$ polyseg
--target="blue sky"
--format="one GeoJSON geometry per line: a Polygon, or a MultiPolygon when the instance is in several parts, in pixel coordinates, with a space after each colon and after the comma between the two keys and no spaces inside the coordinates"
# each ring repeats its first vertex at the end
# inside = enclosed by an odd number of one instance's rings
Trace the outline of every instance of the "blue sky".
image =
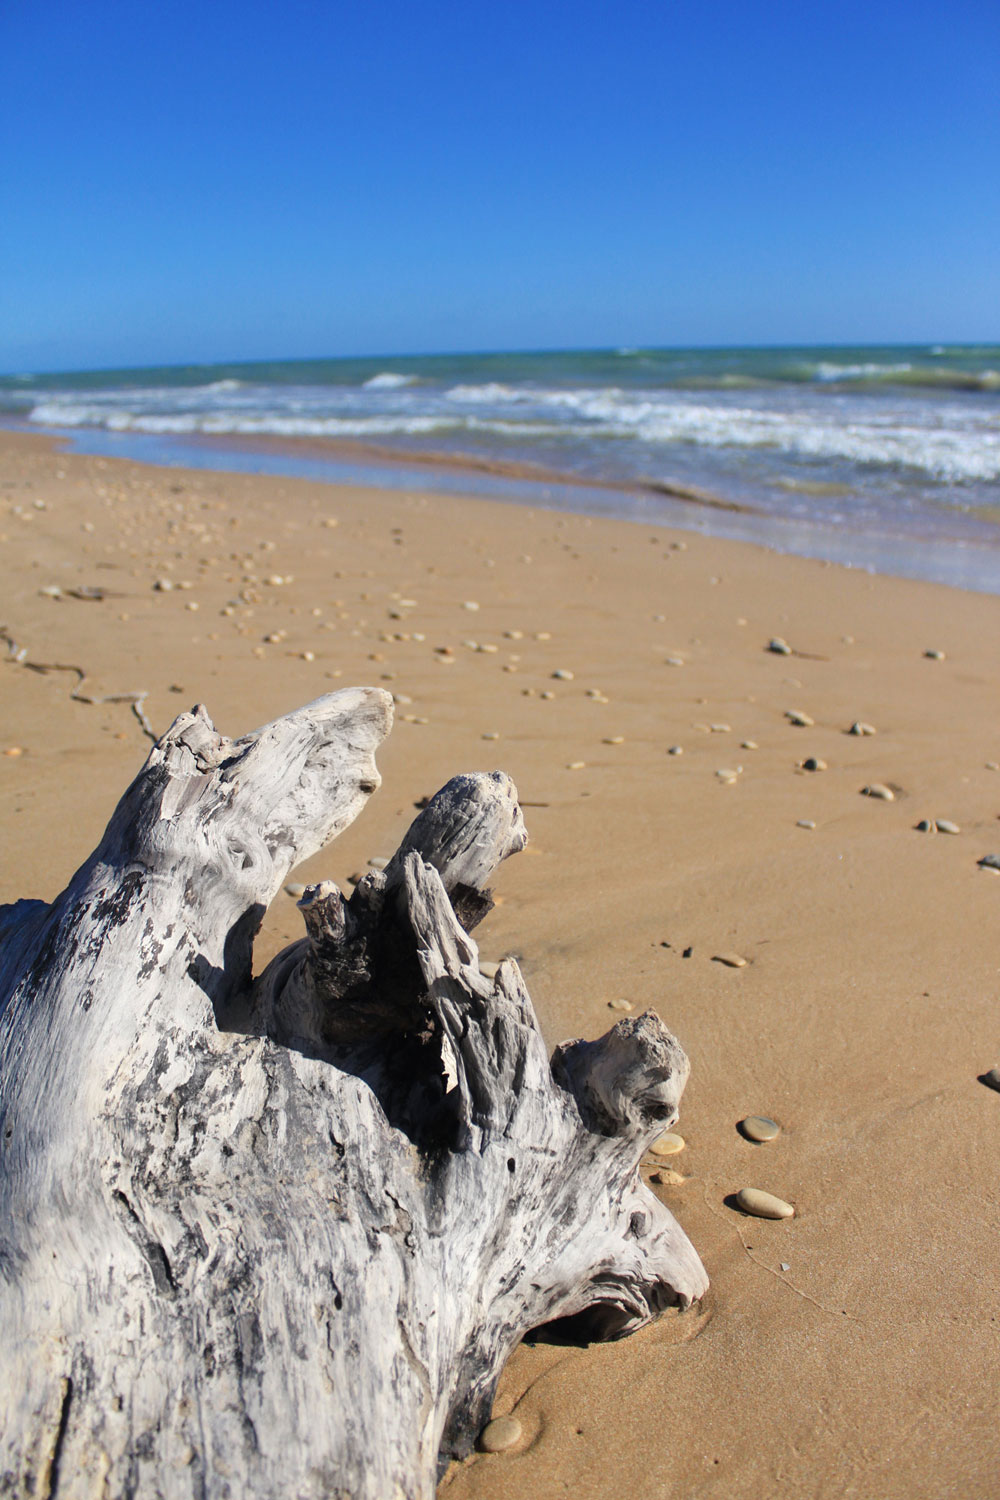
{"type": "Polygon", "coordinates": [[[0,372],[275,357],[501,348],[814,342],[994,341],[1000,337],[1000,9],[993,0],[839,2],[505,0],[505,4],[319,0],[161,0],[5,0],[0,22],[0,372]]]}

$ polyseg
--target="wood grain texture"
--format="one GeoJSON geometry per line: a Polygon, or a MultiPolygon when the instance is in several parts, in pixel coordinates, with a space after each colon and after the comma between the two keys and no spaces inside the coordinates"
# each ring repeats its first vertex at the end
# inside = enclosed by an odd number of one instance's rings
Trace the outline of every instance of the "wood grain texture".
{"type": "Polygon", "coordinates": [[[651,1140],[674,1120],[688,1070],[684,1053],[653,1013],[622,1021],[602,1041],[563,1043],[550,1064],[519,969],[509,960],[487,981],[468,930],[490,904],[485,881],[527,839],[514,786],[502,772],[454,778],[420,814],[384,873],[366,876],[347,901],[331,883],[308,889],[301,903],[308,933],[251,980],[252,943],[265,908],[293,866],[347,826],[379,783],[373,752],[391,724],[391,699],[375,688],[332,694],[236,743],[219,736],[202,707],[176,720],[121,801],[99,847],[53,904],[21,902],[0,911],[0,1490],[11,1496],[303,1497],[426,1500],[446,1459],[468,1452],[487,1419],[502,1363],[524,1332],[562,1316],[584,1319],[590,1337],[615,1338],[703,1295],[708,1279],[682,1229],[638,1179],[638,1161],[651,1140]]]}

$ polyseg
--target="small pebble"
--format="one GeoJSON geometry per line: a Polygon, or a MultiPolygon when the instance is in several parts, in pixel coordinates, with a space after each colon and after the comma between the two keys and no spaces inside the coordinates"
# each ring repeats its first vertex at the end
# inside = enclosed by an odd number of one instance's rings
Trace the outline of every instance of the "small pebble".
{"type": "Polygon", "coordinates": [[[861,794],[880,800],[891,801],[895,801],[895,794],[891,788],[883,784],[877,783],[867,785],[861,789],[861,794]]]}
{"type": "Polygon", "coordinates": [[[936,825],[934,820],[922,819],[915,825],[916,831],[927,833],[931,833],[936,832],[936,825]]]}
{"type": "Polygon", "coordinates": [[[485,741],[494,741],[499,740],[500,736],[498,732],[489,732],[481,735],[481,738],[485,741]]]}
{"type": "Polygon", "coordinates": [[[993,1067],[985,1072],[982,1076],[982,1081],[989,1087],[1000,1092],[1000,1067],[993,1067]]]}
{"type": "Polygon", "coordinates": [[[167,592],[172,591],[174,587],[173,581],[168,578],[162,578],[155,581],[153,585],[154,591],[167,592]]]}
{"type": "Polygon", "coordinates": [[[792,649],[784,639],[780,637],[775,637],[770,640],[766,648],[771,653],[783,655],[788,655],[792,654],[792,649]]]}
{"type": "Polygon", "coordinates": [[[577,770],[586,768],[586,761],[575,761],[567,764],[566,768],[572,770],[577,770]]]}
{"type": "Polygon", "coordinates": [[[792,725],[800,727],[813,727],[815,722],[813,718],[805,712],[798,710],[785,711],[785,716],[792,725]]]}
{"type": "Polygon", "coordinates": [[[1000,854],[987,854],[978,860],[977,863],[980,867],[1000,871],[1000,854]]]}
{"type": "Polygon", "coordinates": [[[477,612],[481,607],[477,601],[469,600],[464,602],[462,607],[466,610],[472,612],[477,612]]]}
{"type": "Polygon", "coordinates": [[[960,826],[951,820],[937,819],[935,822],[936,830],[941,833],[945,834],[956,835],[960,833],[960,826]]]}
{"type": "Polygon", "coordinates": [[[616,1011],[625,1012],[631,1012],[634,1008],[633,1003],[623,998],[617,998],[608,1002],[608,1008],[616,1011]]]}
{"type": "Polygon", "coordinates": [[[688,1180],[685,1175],[670,1168],[660,1168],[650,1174],[650,1181],[657,1184],[672,1186],[681,1186],[688,1180]]]}
{"type": "Polygon", "coordinates": [[[780,1127],[771,1117],[755,1116],[750,1116],[741,1121],[739,1125],[740,1132],[748,1139],[756,1143],[766,1143],[776,1138],[780,1133],[780,1127]]]}
{"type": "Polygon", "coordinates": [[[566,681],[573,680],[574,674],[571,670],[565,669],[557,669],[551,673],[553,679],[566,681]]]}
{"type": "Polygon", "coordinates": [[[992,771],[1000,771],[1000,762],[990,760],[985,763],[985,768],[992,771]]]}
{"type": "Polygon", "coordinates": [[[808,830],[813,830],[817,827],[815,821],[811,819],[798,819],[795,826],[808,830]]]}
{"type": "Polygon", "coordinates": [[[625,737],[620,735],[604,738],[602,742],[608,745],[619,745],[625,743],[625,737]]]}
{"type": "Polygon", "coordinates": [[[716,770],[716,775],[724,784],[734,784],[738,779],[741,772],[741,768],[731,769],[724,768],[716,770]]]}
{"type": "Polygon", "coordinates": [[[924,657],[928,659],[937,660],[945,660],[945,652],[938,649],[928,649],[924,651],[924,657]]]}
{"type": "Polygon", "coordinates": [[[741,1188],[736,1196],[738,1204],[743,1211],[757,1217],[772,1219],[784,1219],[793,1217],[795,1211],[792,1205],[765,1191],[753,1188],[741,1188]]]}
{"type": "Polygon", "coordinates": [[[679,745],[674,745],[668,748],[667,754],[674,756],[679,756],[683,754],[683,747],[679,745]]]}
{"type": "Polygon", "coordinates": [[[285,893],[290,897],[297,899],[303,895],[306,889],[305,884],[294,882],[285,884],[284,889],[285,893]]]}
{"type": "Polygon", "coordinates": [[[801,764],[802,769],[809,772],[821,772],[828,769],[827,763],[822,759],[815,757],[807,757],[801,764]]]}
{"type": "Polygon", "coordinates": [[[4,754],[10,758],[15,758],[20,756],[24,753],[22,747],[14,745],[5,749],[4,754]]]}
{"type": "Polygon", "coordinates": [[[710,728],[711,732],[716,733],[731,733],[731,727],[728,723],[719,723],[711,723],[710,728]]]}
{"type": "Polygon", "coordinates": [[[652,1143],[649,1149],[654,1155],[665,1157],[676,1155],[685,1149],[685,1140],[680,1135],[672,1132],[667,1132],[652,1143]]]}
{"type": "Polygon", "coordinates": [[[480,973],[485,977],[489,979],[494,979],[499,969],[500,965],[496,962],[486,961],[481,959],[479,965],[480,973]]]}
{"type": "Polygon", "coordinates": [[[500,1453],[508,1450],[518,1443],[522,1435],[522,1424],[515,1416],[503,1416],[495,1419],[488,1423],[480,1435],[480,1446],[483,1451],[489,1453],[500,1453]]]}
{"type": "Polygon", "coordinates": [[[751,740],[745,740],[741,742],[741,748],[748,750],[757,750],[759,747],[757,743],[751,740]]]}
{"type": "Polygon", "coordinates": [[[675,667],[683,667],[685,664],[684,660],[678,656],[668,656],[665,660],[665,664],[675,667]]]}
{"type": "Polygon", "coordinates": [[[713,961],[718,962],[728,967],[735,968],[741,968],[747,965],[747,959],[740,954],[733,952],[726,952],[713,955],[713,961]]]}
{"type": "Polygon", "coordinates": [[[874,726],[869,723],[862,721],[855,721],[847,732],[854,736],[868,736],[876,734],[876,730],[874,726]]]}
{"type": "Polygon", "coordinates": [[[791,1267],[790,1263],[784,1262],[779,1262],[780,1268],[784,1273],[790,1271],[791,1267]]]}

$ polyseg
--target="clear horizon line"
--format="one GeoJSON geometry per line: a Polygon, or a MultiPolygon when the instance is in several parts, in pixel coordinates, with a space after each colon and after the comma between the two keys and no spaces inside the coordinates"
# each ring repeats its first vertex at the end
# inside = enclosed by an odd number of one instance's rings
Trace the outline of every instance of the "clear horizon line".
{"type": "Polygon", "coordinates": [[[0,380],[16,382],[78,374],[127,374],[159,369],[168,370],[210,368],[221,366],[245,366],[308,364],[362,363],[459,358],[483,358],[497,355],[516,356],[551,356],[581,354],[657,353],[708,352],[748,352],[768,350],[897,349],[925,349],[931,351],[938,346],[972,350],[1000,347],[1000,341],[986,339],[973,342],[936,338],[913,341],[885,341],[861,342],[840,340],[807,342],[644,344],[627,343],[538,347],[454,348],[434,351],[357,353],[332,355],[258,356],[247,358],[190,359],[131,364],[77,365],[53,369],[0,372],[0,380]]]}

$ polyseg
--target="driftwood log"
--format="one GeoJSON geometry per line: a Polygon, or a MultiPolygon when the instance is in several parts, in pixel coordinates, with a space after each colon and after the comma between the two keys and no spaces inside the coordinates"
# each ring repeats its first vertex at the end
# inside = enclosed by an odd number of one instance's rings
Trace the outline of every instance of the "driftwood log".
{"type": "Polygon", "coordinates": [[[218,734],[201,706],[174,721],[122,799],[97,850],[52,904],[27,900],[0,909],[0,1494],[16,1496],[425,1500],[448,1458],[469,1452],[489,1414],[497,1378],[511,1349],[529,1329],[574,1316],[583,1338],[614,1339],[702,1296],[708,1281],[689,1239],[639,1179],[638,1163],[654,1136],[674,1122],[689,1063],[654,1013],[621,1021],[600,1041],[563,1043],[550,1063],[517,964],[505,960],[493,981],[483,977],[469,930],[491,905],[485,883],[499,862],[527,840],[514,786],[503,773],[457,776],[425,807],[385,872],[366,874],[347,901],[331,882],[308,889],[301,903],[308,934],[252,979],[252,938],[291,868],[345,828],[379,784],[373,753],[391,724],[391,699],[377,688],[334,693],[236,743],[218,734]]]}

